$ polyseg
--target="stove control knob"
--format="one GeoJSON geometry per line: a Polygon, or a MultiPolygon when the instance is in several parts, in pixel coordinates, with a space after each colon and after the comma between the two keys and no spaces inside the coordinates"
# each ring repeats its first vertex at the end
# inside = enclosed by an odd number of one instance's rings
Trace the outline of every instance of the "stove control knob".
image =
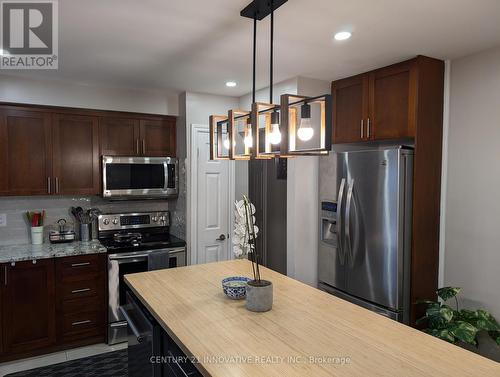
{"type": "Polygon", "coordinates": [[[118,220],[117,218],[114,218],[112,222],[113,222],[114,225],[117,225],[119,221],[118,220]]]}
{"type": "Polygon", "coordinates": [[[104,218],[106,219],[103,219],[103,224],[105,225],[109,225],[110,221],[108,218],[104,218]]]}
{"type": "Polygon", "coordinates": [[[156,216],[154,216],[151,218],[152,222],[156,222],[155,223],[158,221],[158,217],[156,216]]]}

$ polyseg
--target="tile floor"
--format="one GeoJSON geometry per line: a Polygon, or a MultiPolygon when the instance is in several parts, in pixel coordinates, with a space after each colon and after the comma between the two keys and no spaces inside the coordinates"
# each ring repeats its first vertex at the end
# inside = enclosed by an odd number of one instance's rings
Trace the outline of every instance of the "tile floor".
{"type": "Polygon", "coordinates": [[[127,342],[109,346],[105,343],[78,348],[68,350],[40,356],[19,360],[4,363],[0,364],[0,377],[2,377],[8,374],[54,364],[77,359],[122,349],[127,347],[127,342]]]}

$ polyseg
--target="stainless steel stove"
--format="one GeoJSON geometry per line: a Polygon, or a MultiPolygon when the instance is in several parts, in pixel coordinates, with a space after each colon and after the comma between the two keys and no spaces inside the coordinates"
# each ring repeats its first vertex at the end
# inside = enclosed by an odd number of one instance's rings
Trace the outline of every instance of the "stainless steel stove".
{"type": "Polygon", "coordinates": [[[186,242],[174,236],[169,233],[170,221],[170,215],[168,211],[163,212],[124,213],[118,214],[103,214],[98,217],[98,237],[101,243],[107,248],[108,256],[108,344],[120,343],[127,340],[127,323],[119,308],[125,304],[126,293],[129,289],[124,280],[124,275],[158,269],[180,267],[186,264],[186,242]]]}

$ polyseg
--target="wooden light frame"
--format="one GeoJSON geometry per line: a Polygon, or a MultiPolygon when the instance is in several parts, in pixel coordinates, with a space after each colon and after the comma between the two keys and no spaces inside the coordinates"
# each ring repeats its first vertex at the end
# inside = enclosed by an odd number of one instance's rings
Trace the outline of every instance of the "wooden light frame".
{"type": "MultiPolygon", "coordinates": [[[[256,102],[252,104],[251,118],[252,122],[252,135],[254,142],[254,146],[252,149],[251,157],[255,159],[271,159],[279,155],[281,151],[272,151],[272,146],[269,135],[271,132],[271,113],[275,110],[279,110],[279,106],[272,104],[256,102]],[[260,151],[260,132],[259,123],[261,115],[265,115],[264,142],[264,151],[260,151]]],[[[281,122],[280,124],[280,133],[281,131],[281,122]]]]}
{"type": "MultiPolygon", "coordinates": [[[[210,149],[210,160],[230,160],[230,152],[231,148],[229,148],[227,155],[222,155],[219,150],[219,146],[223,148],[222,127],[221,122],[228,122],[228,117],[221,115],[212,115],[209,117],[210,149]]],[[[228,124],[228,137],[230,145],[232,144],[231,137],[228,124]]]]}
{"type": "Polygon", "coordinates": [[[288,157],[300,155],[327,155],[331,149],[332,123],[331,117],[332,111],[332,104],[331,95],[326,95],[315,97],[310,97],[287,94],[281,95],[281,126],[280,128],[282,133],[281,152],[281,157],[288,157]],[[316,148],[301,149],[297,148],[297,107],[306,104],[319,104],[320,108],[320,123],[319,127],[320,137],[320,145],[316,148]]]}
{"type": "MultiPolygon", "coordinates": [[[[247,119],[251,116],[251,112],[237,109],[233,109],[228,111],[229,128],[228,126],[230,146],[229,151],[229,160],[250,160],[252,154],[252,150],[255,146],[255,139],[253,139],[253,146],[254,147],[250,148],[244,145],[244,154],[236,154],[236,140],[234,136],[237,132],[235,128],[236,124],[235,120],[237,119],[243,118],[247,119]]],[[[252,130],[252,139],[253,137],[253,128],[252,130]]]]}

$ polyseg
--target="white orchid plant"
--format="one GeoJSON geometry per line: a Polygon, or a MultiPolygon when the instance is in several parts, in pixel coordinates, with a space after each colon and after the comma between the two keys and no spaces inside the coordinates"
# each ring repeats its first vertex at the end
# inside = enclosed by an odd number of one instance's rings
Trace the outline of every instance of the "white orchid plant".
{"type": "Polygon", "coordinates": [[[241,259],[249,255],[252,262],[253,273],[255,280],[260,282],[260,275],[259,262],[260,256],[256,249],[256,242],[255,242],[259,229],[256,225],[256,221],[255,214],[256,210],[254,205],[249,201],[247,196],[244,195],[242,200],[235,202],[235,227],[233,241],[233,252],[236,258],[241,259]]]}

